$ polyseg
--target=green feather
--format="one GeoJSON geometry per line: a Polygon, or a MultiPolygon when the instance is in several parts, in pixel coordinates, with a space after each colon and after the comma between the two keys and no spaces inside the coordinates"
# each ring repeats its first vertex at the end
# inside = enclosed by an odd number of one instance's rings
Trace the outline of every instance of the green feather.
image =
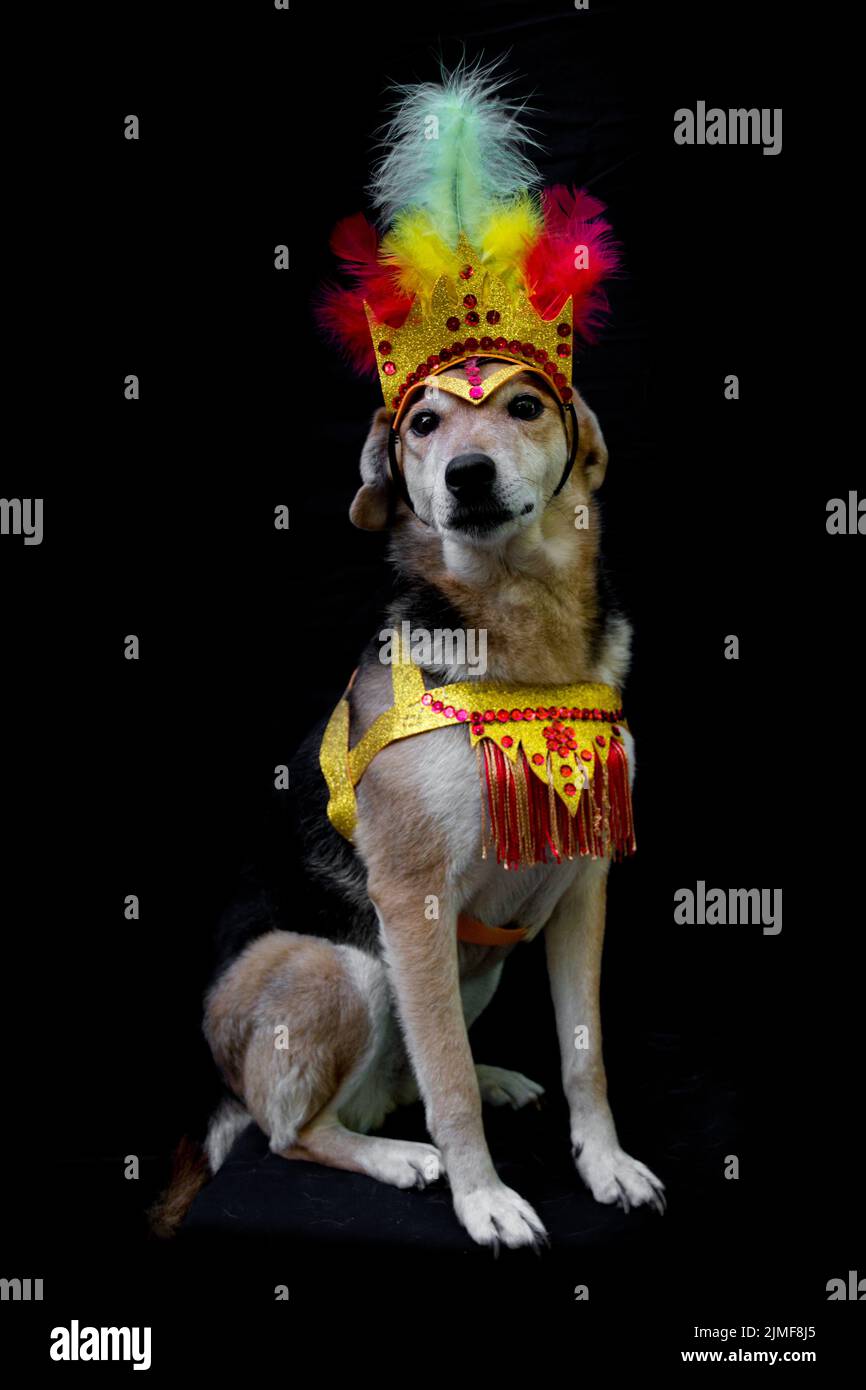
{"type": "Polygon", "coordinates": [[[452,248],[462,233],[472,242],[477,241],[494,208],[539,183],[539,174],[523,149],[538,146],[522,119],[527,107],[501,94],[506,80],[497,72],[501,59],[487,65],[460,66],[450,74],[443,70],[440,84],[428,83],[395,87],[398,97],[380,143],[387,152],[374,172],[370,192],[384,230],[389,227],[398,213],[410,208],[425,210],[433,228],[452,248]]]}

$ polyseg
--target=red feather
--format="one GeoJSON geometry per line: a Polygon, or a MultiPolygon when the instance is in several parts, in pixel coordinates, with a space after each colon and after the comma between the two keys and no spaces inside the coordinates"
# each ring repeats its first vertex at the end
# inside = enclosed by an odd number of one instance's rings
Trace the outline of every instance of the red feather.
{"type": "Polygon", "coordinates": [[[347,275],[359,281],[364,281],[381,273],[381,266],[378,259],[379,239],[376,229],[361,212],[342,219],[335,225],[330,238],[330,248],[343,263],[343,268],[347,275]]]}
{"type": "Polygon", "coordinates": [[[598,216],[606,210],[606,205],[600,200],[583,189],[579,190],[562,185],[554,185],[542,193],[542,203],[545,229],[554,234],[567,230],[570,223],[577,218],[586,221],[598,216]]]}
{"type": "Polygon", "coordinates": [[[337,345],[357,372],[366,376],[376,377],[376,357],[364,308],[364,292],[335,285],[326,285],[321,290],[313,308],[315,318],[321,332],[337,345]]]}
{"type": "Polygon", "coordinates": [[[600,283],[615,271],[620,263],[619,245],[612,239],[610,223],[599,216],[606,206],[586,191],[558,185],[542,192],[544,229],[528,251],[522,268],[530,302],[545,320],[552,319],[561,311],[568,298],[572,297],[574,329],[590,342],[608,307],[607,298],[600,283]],[[582,268],[575,267],[575,253],[578,246],[586,246],[588,264],[582,268]]]}
{"type": "Polygon", "coordinates": [[[354,283],[352,289],[330,284],[323,288],[313,309],[319,328],[339,346],[355,369],[365,375],[376,375],[376,356],[364,307],[366,300],[379,321],[395,329],[401,327],[414,301],[400,291],[389,272],[378,259],[379,239],[376,230],[361,212],[343,219],[335,225],[330,240],[331,248],[342,263],[342,270],[354,283]]]}

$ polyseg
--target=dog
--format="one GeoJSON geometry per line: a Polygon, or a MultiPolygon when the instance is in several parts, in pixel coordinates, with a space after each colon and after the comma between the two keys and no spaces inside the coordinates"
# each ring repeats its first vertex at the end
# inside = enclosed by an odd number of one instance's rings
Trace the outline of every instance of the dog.
{"type": "MultiPolygon", "coordinates": [[[[494,996],[507,957],[543,931],[576,1171],[598,1203],[665,1210],[664,1183],[620,1146],[608,1099],[601,1043],[599,988],[609,856],[580,854],[507,872],[491,857],[478,856],[482,791],[474,756],[466,741],[445,727],[389,743],[372,758],[357,787],[357,819],[352,844],[328,820],[319,726],[292,764],[291,782],[302,870],[319,895],[316,908],[294,931],[279,927],[268,894],[254,883],[222,923],[225,960],[205,1000],[204,1034],[230,1093],[211,1120],[206,1145],[208,1171],[218,1170],[239,1131],[255,1120],[275,1154],[357,1172],[401,1188],[423,1187],[445,1176],[457,1218],[474,1242],[491,1248],[537,1246],[546,1240],[543,1224],[528,1202],[499,1179],[485,1139],[481,1103],[521,1107],[538,1100],[543,1088],[522,1074],[474,1061],[467,1031],[494,996]],[[431,1143],[407,1142],[375,1135],[389,1111],[421,1097],[431,1143]],[[458,938],[460,916],[519,927],[520,939],[491,945],[458,938]],[[588,1047],[575,1047],[576,1028],[587,1028],[588,1047]]],[[[600,562],[597,492],[606,474],[607,451],[596,416],[576,392],[570,421],[537,372],[520,371],[479,405],[430,384],[417,391],[399,426],[399,470],[389,467],[389,414],[377,410],[361,455],[361,483],[349,515],[360,529],[390,529],[390,555],[402,583],[385,621],[390,630],[472,629],[487,632],[488,678],[511,687],[601,682],[621,690],[630,663],[631,627],[607,598],[600,562]],[[574,462],[564,486],[557,487],[569,452],[574,462]]],[[[363,653],[346,699],[353,745],[393,703],[391,676],[374,638],[363,653]]],[[[427,688],[477,677],[466,665],[423,666],[419,677],[427,688]]],[[[183,1209],[183,1172],[162,1209],[163,1218],[183,1209]]],[[[486,382],[501,364],[480,357],[476,375],[486,382]]],[[[634,770],[633,738],[623,730],[630,780],[634,770]]]]}

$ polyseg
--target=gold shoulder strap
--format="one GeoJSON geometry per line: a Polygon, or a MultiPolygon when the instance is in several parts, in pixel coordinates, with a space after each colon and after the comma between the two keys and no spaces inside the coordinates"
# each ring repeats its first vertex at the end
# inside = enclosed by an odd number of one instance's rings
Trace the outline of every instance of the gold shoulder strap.
{"type": "Polygon", "coordinates": [[[409,653],[404,650],[400,636],[397,640],[397,649],[392,667],[392,677],[394,696],[394,704],[399,707],[415,704],[419,701],[425,690],[423,675],[419,667],[413,662],[409,653]]]}
{"type": "Polygon", "coordinates": [[[354,677],[327,725],[320,749],[320,764],[329,789],[328,817],[340,834],[351,841],[357,817],[357,803],[354,789],[374,756],[396,738],[417,730],[406,727],[404,712],[410,710],[420,712],[420,700],[425,688],[422,672],[405,652],[398,634],[392,669],[393,705],[379,715],[354,747],[350,750],[350,714],[348,696],[354,677]]]}

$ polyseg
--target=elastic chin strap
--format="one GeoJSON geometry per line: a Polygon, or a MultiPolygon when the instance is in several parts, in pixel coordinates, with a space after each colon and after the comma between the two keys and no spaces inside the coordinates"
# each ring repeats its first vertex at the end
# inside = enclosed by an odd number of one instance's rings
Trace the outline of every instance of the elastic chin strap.
{"type": "MultiPolygon", "coordinates": [[[[572,425],[572,440],[569,455],[559,482],[549,500],[558,495],[565,485],[572,471],[576,457],[579,441],[579,424],[572,402],[564,403],[558,400],[562,416],[563,425],[568,439],[566,419],[570,414],[572,425]]],[[[391,477],[397,491],[409,508],[422,524],[430,525],[419,516],[412,502],[404,476],[398,464],[396,450],[398,431],[390,427],[388,433],[388,454],[391,477]]]]}

